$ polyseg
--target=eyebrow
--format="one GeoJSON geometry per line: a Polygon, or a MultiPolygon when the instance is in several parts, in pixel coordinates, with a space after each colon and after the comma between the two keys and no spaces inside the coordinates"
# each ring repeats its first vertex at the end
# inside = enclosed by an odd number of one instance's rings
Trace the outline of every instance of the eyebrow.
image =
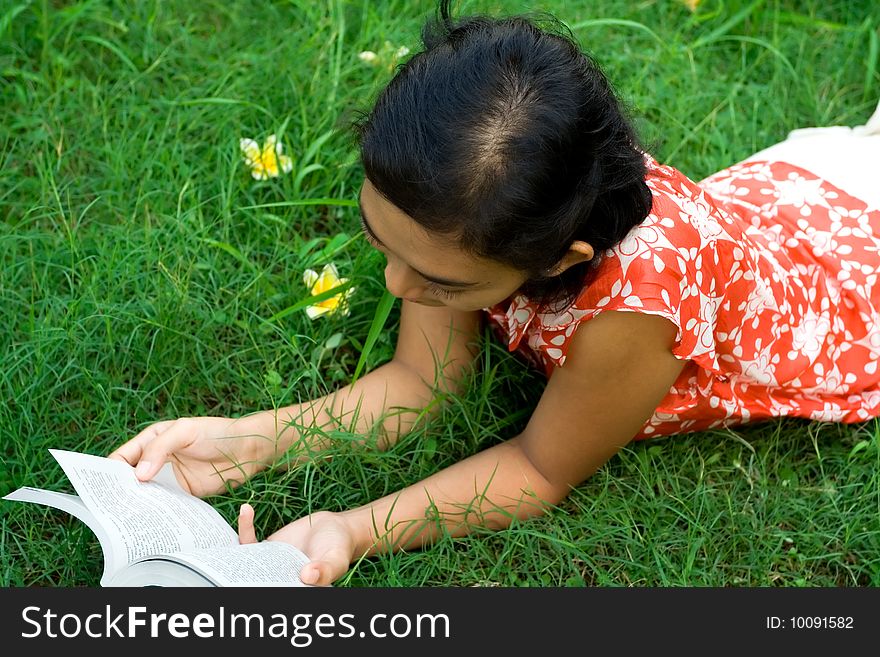
{"type": "MultiPolygon", "coordinates": [[[[413,269],[419,276],[428,281],[445,287],[460,288],[471,288],[479,285],[479,283],[458,281],[431,276],[413,268],[413,269]]],[[[360,211],[360,218],[362,227],[364,231],[372,240],[381,245],[383,244],[371,227],[366,217],[360,197],[358,197],[358,204],[360,211]]]]}

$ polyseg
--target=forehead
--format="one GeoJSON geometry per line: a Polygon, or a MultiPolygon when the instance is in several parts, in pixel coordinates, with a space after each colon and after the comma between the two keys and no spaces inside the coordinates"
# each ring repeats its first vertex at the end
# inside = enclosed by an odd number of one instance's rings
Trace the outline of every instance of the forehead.
{"type": "Polygon", "coordinates": [[[459,243],[453,236],[430,232],[385,198],[365,178],[359,201],[365,226],[390,254],[403,260],[413,269],[429,278],[446,279],[473,284],[484,284],[490,279],[507,273],[512,270],[499,262],[472,254],[459,243]]]}
{"type": "Polygon", "coordinates": [[[379,230],[385,227],[397,233],[406,231],[412,239],[421,241],[456,252],[463,251],[459,241],[454,234],[430,231],[412,218],[386,198],[371,184],[369,180],[365,178],[358,200],[361,213],[369,228],[379,230]]]}

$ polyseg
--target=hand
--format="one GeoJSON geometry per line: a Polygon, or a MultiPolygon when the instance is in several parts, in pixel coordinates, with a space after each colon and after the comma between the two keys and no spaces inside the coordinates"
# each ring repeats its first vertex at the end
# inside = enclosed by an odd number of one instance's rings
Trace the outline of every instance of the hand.
{"type": "Polygon", "coordinates": [[[247,418],[238,420],[221,417],[196,417],[158,422],[149,426],[110,454],[109,458],[125,461],[135,467],[135,474],[140,481],[150,480],[166,462],[171,461],[177,479],[181,486],[193,495],[201,497],[225,491],[226,481],[235,487],[266,466],[270,455],[274,455],[274,442],[265,437],[249,433],[247,418]]]}
{"type": "MultiPolygon", "coordinates": [[[[322,511],[301,518],[285,526],[270,536],[265,540],[286,542],[302,550],[311,561],[301,569],[300,578],[303,583],[320,586],[328,586],[345,574],[355,555],[356,545],[355,535],[352,528],[340,514],[322,511]]],[[[254,527],[254,508],[248,504],[242,504],[238,520],[238,529],[240,544],[256,543],[257,539],[254,527]]]]}

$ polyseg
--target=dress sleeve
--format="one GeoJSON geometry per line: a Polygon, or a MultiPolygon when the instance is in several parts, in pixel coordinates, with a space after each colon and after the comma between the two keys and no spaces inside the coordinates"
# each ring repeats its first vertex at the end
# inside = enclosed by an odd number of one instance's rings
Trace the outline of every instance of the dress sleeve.
{"type": "Polygon", "coordinates": [[[616,267],[619,277],[608,285],[595,284],[584,290],[573,305],[587,313],[575,321],[576,325],[593,318],[602,312],[614,310],[645,313],[664,317],[676,325],[675,351],[681,351],[683,359],[689,357],[691,350],[689,344],[682,344],[682,340],[686,338],[682,329],[681,308],[683,281],[682,275],[667,264],[669,258],[655,253],[649,258],[638,258],[632,262],[626,270],[626,274],[622,276],[620,267],[616,267]],[[658,267],[663,269],[657,272],[658,267]]]}

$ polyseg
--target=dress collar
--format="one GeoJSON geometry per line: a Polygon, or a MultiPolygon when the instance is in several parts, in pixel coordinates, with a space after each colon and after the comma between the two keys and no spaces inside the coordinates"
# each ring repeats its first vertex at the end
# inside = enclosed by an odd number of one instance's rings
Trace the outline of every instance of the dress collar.
{"type": "Polygon", "coordinates": [[[538,304],[521,293],[516,293],[507,300],[486,309],[494,317],[503,323],[507,332],[508,350],[513,351],[517,349],[525,334],[538,312],[538,304]]]}

